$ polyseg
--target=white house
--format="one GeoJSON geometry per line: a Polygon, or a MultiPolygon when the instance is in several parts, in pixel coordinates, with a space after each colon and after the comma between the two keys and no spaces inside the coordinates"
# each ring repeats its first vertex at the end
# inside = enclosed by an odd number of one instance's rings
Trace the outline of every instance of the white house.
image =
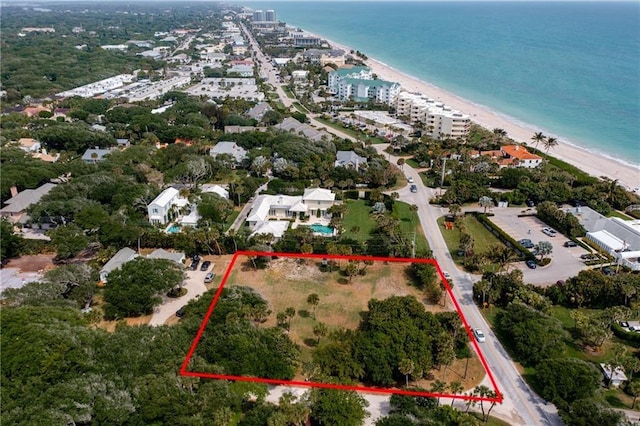
{"type": "Polygon", "coordinates": [[[229,193],[228,188],[226,188],[220,185],[214,184],[203,184],[199,186],[201,187],[200,188],[203,193],[214,193],[225,199],[229,199],[229,193]]]}
{"type": "Polygon", "coordinates": [[[335,194],[328,189],[318,188],[305,189],[303,196],[271,195],[259,195],[254,202],[246,220],[254,234],[261,233],[269,233],[277,237],[282,235],[289,225],[289,221],[280,219],[294,219],[303,216],[315,217],[329,219],[330,215],[327,211],[335,202],[335,194]]]}
{"type": "Polygon", "coordinates": [[[608,218],[588,207],[578,207],[573,211],[569,211],[577,217],[581,225],[587,230],[586,239],[590,241],[608,254],[615,257],[618,264],[629,268],[634,271],[640,271],[640,220],[636,219],[630,220],[626,220],[619,218],[608,218]]]}
{"type": "Polygon", "coordinates": [[[20,138],[18,142],[20,148],[24,151],[30,153],[34,153],[38,152],[41,148],[41,143],[38,141],[32,138],[20,138]]]}
{"type": "Polygon", "coordinates": [[[605,378],[605,382],[611,387],[618,387],[624,382],[628,380],[627,376],[625,375],[624,370],[621,366],[617,366],[613,369],[611,364],[600,363],[600,366],[603,372],[605,378]]]}
{"type": "Polygon", "coordinates": [[[147,206],[148,210],[149,222],[152,224],[159,224],[164,225],[170,222],[176,214],[175,210],[185,207],[189,201],[179,196],[179,191],[176,189],[171,187],[166,189],[161,193],[147,206]]]}
{"type": "Polygon", "coordinates": [[[114,270],[118,269],[125,263],[137,257],[137,253],[133,250],[127,247],[125,247],[117,252],[102,268],[100,271],[100,280],[104,283],[106,283],[108,274],[114,270]]]}

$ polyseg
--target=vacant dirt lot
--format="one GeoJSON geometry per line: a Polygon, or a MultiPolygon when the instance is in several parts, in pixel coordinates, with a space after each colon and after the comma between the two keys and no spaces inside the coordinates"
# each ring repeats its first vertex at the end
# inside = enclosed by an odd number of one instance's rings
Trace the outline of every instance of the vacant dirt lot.
{"type": "Polygon", "coordinates": [[[21,257],[9,260],[5,267],[10,268],[15,268],[20,270],[20,272],[43,272],[54,268],[53,259],[56,254],[38,254],[40,255],[21,256],[21,257]]]}
{"type": "MultiPolygon", "coordinates": [[[[359,265],[364,271],[364,275],[355,275],[350,281],[344,272],[346,260],[337,263],[331,271],[318,260],[282,258],[271,261],[266,269],[256,270],[248,257],[239,257],[225,287],[235,285],[252,287],[268,302],[271,314],[262,327],[277,326],[276,314],[290,307],[295,308],[296,314],[291,320],[290,338],[302,347],[303,359],[309,359],[312,350],[317,344],[317,338],[313,333],[313,326],[318,322],[324,322],[330,330],[340,328],[356,329],[360,321],[362,312],[367,310],[368,301],[372,299],[385,299],[392,296],[413,296],[422,302],[426,310],[434,313],[453,310],[453,304],[448,301],[446,308],[439,304],[429,303],[420,290],[410,286],[406,272],[409,263],[389,262],[377,262],[365,268],[364,262],[359,265]],[[314,293],[319,296],[319,304],[315,307],[307,303],[308,296],[314,293]]],[[[415,384],[428,389],[435,379],[462,382],[467,390],[481,382],[485,372],[476,356],[469,360],[466,380],[464,376],[466,360],[456,361],[448,370],[445,377],[444,370],[434,371],[432,376],[415,384]]],[[[295,378],[303,380],[303,375],[295,378]]]]}

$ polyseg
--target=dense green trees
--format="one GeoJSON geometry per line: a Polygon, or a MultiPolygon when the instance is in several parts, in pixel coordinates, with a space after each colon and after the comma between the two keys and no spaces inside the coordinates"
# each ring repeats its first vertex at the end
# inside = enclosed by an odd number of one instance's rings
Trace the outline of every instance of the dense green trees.
{"type": "Polygon", "coordinates": [[[368,414],[366,410],[368,403],[361,395],[355,392],[351,391],[316,388],[312,388],[309,393],[309,399],[311,410],[311,417],[312,421],[320,425],[333,426],[358,426],[363,424],[365,416],[368,414]]]}
{"type": "Polygon", "coordinates": [[[121,268],[112,271],[108,276],[108,283],[105,289],[104,297],[106,302],[105,311],[105,317],[112,319],[152,314],[153,307],[161,302],[161,296],[169,290],[183,283],[184,273],[181,267],[174,262],[163,259],[154,259],[138,258],[124,264],[121,268]]]}
{"type": "Polygon", "coordinates": [[[540,312],[526,305],[518,303],[513,303],[497,316],[497,329],[501,336],[508,342],[520,361],[528,365],[535,365],[545,359],[559,357],[565,352],[564,340],[569,337],[559,321],[540,312]]]}
{"type": "Polygon", "coordinates": [[[9,258],[16,256],[20,253],[20,249],[22,245],[22,238],[18,235],[15,234],[12,223],[6,218],[0,218],[0,263],[4,264],[9,258]]]}

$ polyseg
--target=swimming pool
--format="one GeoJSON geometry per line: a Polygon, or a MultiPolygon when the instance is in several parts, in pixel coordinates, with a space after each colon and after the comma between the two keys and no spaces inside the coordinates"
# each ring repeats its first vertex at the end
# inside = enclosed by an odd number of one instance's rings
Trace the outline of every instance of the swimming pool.
{"type": "Polygon", "coordinates": [[[174,224],[172,225],[166,229],[166,232],[170,234],[175,233],[181,232],[180,231],[180,227],[177,225],[174,224]]]}
{"type": "Polygon", "coordinates": [[[331,236],[333,235],[334,229],[330,227],[324,225],[318,224],[313,224],[309,226],[315,233],[319,233],[331,236]]]}

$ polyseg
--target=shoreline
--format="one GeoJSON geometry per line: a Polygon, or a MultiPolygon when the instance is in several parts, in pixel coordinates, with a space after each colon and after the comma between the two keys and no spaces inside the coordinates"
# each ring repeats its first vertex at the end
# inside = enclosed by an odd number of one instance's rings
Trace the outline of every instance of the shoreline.
{"type": "MultiPolygon", "coordinates": [[[[509,138],[517,142],[531,146],[535,146],[531,138],[535,132],[545,132],[536,126],[518,121],[499,112],[456,95],[432,84],[398,70],[387,64],[367,55],[368,59],[364,61],[380,79],[400,83],[403,90],[420,93],[441,101],[452,108],[470,116],[471,121],[490,130],[494,128],[500,128],[505,130],[509,138]]],[[[633,192],[635,188],[640,187],[640,167],[618,160],[603,153],[593,152],[583,147],[569,143],[562,136],[545,133],[558,139],[558,145],[549,151],[549,155],[570,164],[587,173],[600,179],[604,177],[615,180],[626,190],[633,192]]],[[[347,52],[358,50],[334,41],[315,33],[310,33],[325,40],[334,48],[338,48],[347,52]]]]}

